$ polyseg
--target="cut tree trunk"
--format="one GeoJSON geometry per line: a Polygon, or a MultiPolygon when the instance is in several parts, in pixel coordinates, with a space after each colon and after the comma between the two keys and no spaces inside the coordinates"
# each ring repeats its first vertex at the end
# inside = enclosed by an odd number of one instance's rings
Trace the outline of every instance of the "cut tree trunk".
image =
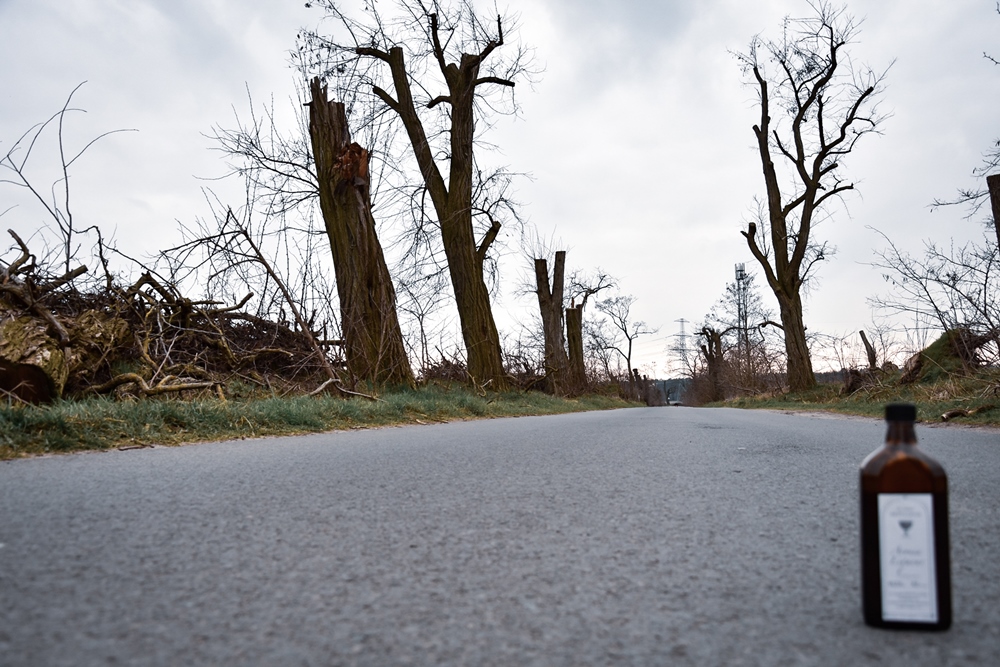
{"type": "Polygon", "coordinates": [[[720,332],[708,327],[703,327],[701,332],[707,343],[701,346],[701,351],[706,361],[709,389],[708,403],[724,400],[725,396],[722,380],[722,366],[724,362],[722,347],[722,340],[720,332]]]}
{"type": "Polygon", "coordinates": [[[563,296],[564,272],[566,251],[557,251],[555,255],[552,284],[550,289],[547,260],[539,257],[534,260],[536,279],[536,289],[542,321],[544,341],[545,389],[548,393],[559,395],[567,392],[568,361],[563,330],[563,296]]]}
{"type": "Polygon", "coordinates": [[[873,371],[877,369],[877,357],[876,352],[869,340],[865,332],[862,329],[859,333],[865,348],[868,360],[869,368],[873,371]]]}
{"type": "Polygon", "coordinates": [[[348,370],[354,382],[391,383],[413,383],[413,375],[406,352],[396,310],[396,296],[377,235],[371,208],[367,150],[352,142],[343,103],[327,100],[327,88],[316,77],[311,81],[310,133],[319,184],[320,204],[333,257],[341,312],[344,347],[348,370]]]}
{"type": "Polygon", "coordinates": [[[587,383],[586,377],[582,329],[582,321],[583,305],[570,308],[565,310],[568,356],[568,382],[569,390],[574,393],[583,391],[587,383]]]}
{"type": "Polygon", "coordinates": [[[779,295],[779,306],[785,342],[788,384],[791,391],[802,391],[814,388],[816,384],[806,337],[802,311],[801,297],[796,292],[793,298],[789,298],[779,295]]]}

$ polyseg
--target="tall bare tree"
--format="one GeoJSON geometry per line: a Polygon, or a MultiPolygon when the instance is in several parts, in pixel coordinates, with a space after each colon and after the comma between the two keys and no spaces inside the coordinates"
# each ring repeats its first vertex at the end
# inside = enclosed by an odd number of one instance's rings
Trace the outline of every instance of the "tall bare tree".
{"type": "Polygon", "coordinates": [[[815,226],[829,215],[826,208],[830,200],[855,187],[842,172],[842,163],[865,135],[879,132],[884,117],[876,108],[886,74],[850,61],[845,50],[859,32],[859,24],[842,8],[820,0],[810,3],[814,16],[798,19],[785,18],[783,37],[775,42],[755,36],[746,52],[736,54],[750,85],[757,89],[760,108],[760,122],[753,126],[766,187],[766,214],[760,221],[764,230],[752,221],[743,235],[777,299],[785,341],[788,380],[791,390],[808,389],[816,384],[805,332],[801,291],[815,265],[831,251],[814,237],[815,226]]]}
{"type": "Polygon", "coordinates": [[[489,291],[484,276],[484,264],[503,223],[495,209],[475,200],[482,179],[474,155],[478,121],[488,125],[489,117],[484,111],[498,109],[489,96],[491,89],[512,89],[517,76],[526,72],[527,52],[516,47],[511,57],[502,59],[497,52],[505,46],[504,19],[498,15],[495,22],[481,18],[467,0],[448,5],[436,1],[402,0],[394,17],[383,18],[373,3],[365,3],[362,19],[351,18],[335,0],[322,0],[315,3],[343,29],[332,37],[304,31],[300,51],[303,68],[337,80],[340,87],[368,90],[382,105],[381,113],[395,114],[404,127],[424,186],[435,211],[457,305],[470,373],[475,380],[499,389],[508,385],[502,362],[500,340],[492,313],[489,291]],[[475,218],[483,218],[490,225],[477,236],[475,218]]]}

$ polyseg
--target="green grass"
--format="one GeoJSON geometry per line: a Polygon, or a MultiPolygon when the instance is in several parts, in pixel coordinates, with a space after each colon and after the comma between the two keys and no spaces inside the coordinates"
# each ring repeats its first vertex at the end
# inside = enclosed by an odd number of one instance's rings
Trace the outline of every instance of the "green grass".
{"type": "Polygon", "coordinates": [[[898,384],[898,373],[884,377],[880,383],[865,388],[848,397],[840,395],[841,384],[824,384],[805,392],[737,398],[713,405],[719,406],[811,411],[820,410],[881,418],[884,414],[884,405],[893,402],[908,402],[917,405],[919,422],[941,422],[943,413],[956,409],[977,410],[975,415],[951,418],[950,422],[962,424],[1000,426],[1000,369],[987,369],[973,375],[945,374],[932,381],[903,385],[898,384]]]}
{"type": "Polygon", "coordinates": [[[268,397],[224,401],[217,399],[188,401],[172,398],[121,401],[99,398],[76,401],[61,401],[49,406],[0,406],[0,460],[51,453],[139,446],[152,444],[173,445],[192,442],[296,434],[390,425],[444,422],[453,420],[552,414],[636,406],[619,399],[604,396],[590,395],[572,399],[558,398],[535,392],[490,393],[483,397],[464,388],[432,386],[419,389],[402,389],[386,392],[377,402],[359,398],[343,399],[330,396],[268,397]]]}

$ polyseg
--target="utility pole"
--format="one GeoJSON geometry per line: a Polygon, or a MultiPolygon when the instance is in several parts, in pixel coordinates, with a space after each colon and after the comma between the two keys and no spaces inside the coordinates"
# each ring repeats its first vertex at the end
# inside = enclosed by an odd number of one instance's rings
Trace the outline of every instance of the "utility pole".
{"type": "Polygon", "coordinates": [[[749,278],[746,272],[744,263],[737,263],[735,267],[737,310],[738,348],[740,352],[741,366],[745,366],[745,377],[750,377],[751,373],[750,362],[750,355],[748,309],[749,293],[749,278]]]}
{"type": "Polygon", "coordinates": [[[681,362],[683,374],[689,373],[691,369],[688,355],[689,351],[687,343],[687,334],[685,328],[686,320],[682,318],[674,321],[680,323],[680,330],[679,334],[674,334],[678,341],[677,345],[670,350],[677,354],[681,362]]]}

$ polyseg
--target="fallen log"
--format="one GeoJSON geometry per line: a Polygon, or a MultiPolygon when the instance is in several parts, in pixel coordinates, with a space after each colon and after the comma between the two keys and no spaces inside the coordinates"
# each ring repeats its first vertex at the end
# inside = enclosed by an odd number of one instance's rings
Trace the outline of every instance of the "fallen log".
{"type": "Polygon", "coordinates": [[[946,422],[959,417],[967,417],[994,409],[996,406],[992,404],[985,405],[970,409],[955,409],[947,411],[941,415],[941,420],[946,422]]]}

